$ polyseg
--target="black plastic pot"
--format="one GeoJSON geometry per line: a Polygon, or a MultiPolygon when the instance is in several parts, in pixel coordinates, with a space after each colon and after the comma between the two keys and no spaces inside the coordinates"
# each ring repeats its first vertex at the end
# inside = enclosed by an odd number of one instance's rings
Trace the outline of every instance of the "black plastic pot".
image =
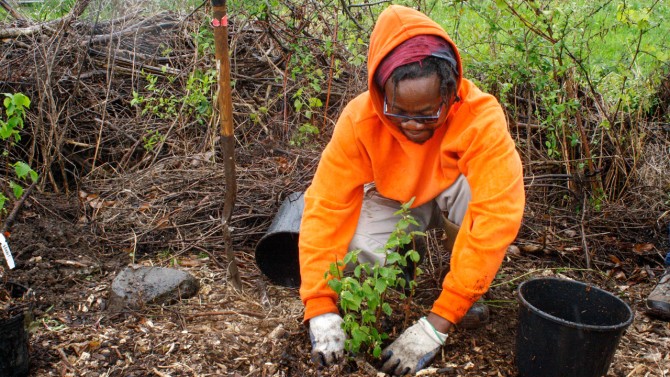
{"type": "Polygon", "coordinates": [[[261,239],[255,248],[255,259],[259,268],[273,283],[288,287],[300,287],[300,275],[298,253],[298,243],[300,226],[304,205],[303,192],[298,192],[290,195],[284,200],[265,235],[261,239]]]}
{"type": "MultiPolygon", "coordinates": [[[[9,309],[9,319],[0,320],[0,376],[14,377],[27,376],[29,371],[28,334],[25,327],[26,317],[31,315],[31,310],[30,303],[23,302],[9,309]]],[[[13,283],[7,283],[5,287],[12,298],[17,299],[22,298],[27,299],[24,296],[28,294],[28,289],[21,285],[13,283]]]]}
{"type": "Polygon", "coordinates": [[[520,305],[516,344],[516,361],[520,376],[531,377],[594,377],[606,375],[621,337],[633,320],[633,312],[625,302],[608,292],[580,282],[570,280],[553,278],[538,278],[523,282],[518,289],[518,298],[520,305]]]}

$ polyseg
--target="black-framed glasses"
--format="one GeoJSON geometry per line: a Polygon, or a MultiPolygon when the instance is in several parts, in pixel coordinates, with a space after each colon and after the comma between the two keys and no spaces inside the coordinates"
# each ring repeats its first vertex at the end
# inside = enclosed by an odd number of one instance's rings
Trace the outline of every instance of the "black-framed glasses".
{"type": "Polygon", "coordinates": [[[441,102],[437,112],[435,115],[420,115],[414,116],[392,113],[388,113],[388,106],[386,97],[384,97],[384,106],[383,111],[384,115],[393,121],[397,123],[404,123],[412,120],[418,123],[427,125],[431,125],[436,124],[439,120],[444,103],[441,102]]]}

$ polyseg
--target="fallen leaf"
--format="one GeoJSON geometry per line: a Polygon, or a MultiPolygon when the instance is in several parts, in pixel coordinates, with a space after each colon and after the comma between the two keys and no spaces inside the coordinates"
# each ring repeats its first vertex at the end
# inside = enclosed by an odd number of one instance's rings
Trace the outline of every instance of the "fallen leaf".
{"type": "Polygon", "coordinates": [[[167,214],[159,219],[156,223],[156,228],[159,229],[165,228],[169,225],[170,215],[171,214],[167,214]]]}
{"type": "Polygon", "coordinates": [[[92,351],[96,350],[101,347],[101,342],[98,340],[93,340],[89,341],[87,346],[88,348],[88,350],[92,351]]]}
{"type": "Polygon", "coordinates": [[[103,207],[103,201],[98,199],[93,199],[91,200],[86,200],[88,201],[90,206],[95,209],[99,209],[103,207]]]}
{"type": "Polygon", "coordinates": [[[566,237],[572,238],[577,236],[577,232],[575,230],[569,229],[567,229],[563,231],[563,232],[566,237]]]}
{"type": "Polygon", "coordinates": [[[507,254],[510,255],[516,256],[520,255],[520,250],[518,246],[514,245],[510,245],[507,250],[507,254]]]}
{"type": "Polygon", "coordinates": [[[542,250],[543,249],[541,245],[533,244],[530,244],[526,245],[521,245],[519,248],[522,252],[527,253],[536,253],[542,250]]]}
{"type": "Polygon", "coordinates": [[[202,264],[199,260],[187,259],[182,259],[178,262],[181,266],[190,267],[197,267],[201,265],[202,264]]]}
{"type": "Polygon", "coordinates": [[[622,263],[620,259],[613,255],[609,254],[608,257],[618,268],[622,263]]]}
{"type": "Polygon", "coordinates": [[[649,243],[646,243],[642,244],[635,244],[633,247],[634,252],[638,253],[636,254],[641,254],[649,252],[655,250],[655,246],[653,244],[649,243]]]}
{"type": "Polygon", "coordinates": [[[626,274],[623,271],[619,270],[614,273],[614,278],[617,280],[623,281],[627,280],[626,274]]]}

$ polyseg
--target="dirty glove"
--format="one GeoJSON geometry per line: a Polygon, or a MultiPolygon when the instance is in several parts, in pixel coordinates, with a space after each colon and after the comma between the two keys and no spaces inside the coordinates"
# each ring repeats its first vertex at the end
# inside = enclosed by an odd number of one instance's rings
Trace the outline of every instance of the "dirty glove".
{"type": "Polygon", "coordinates": [[[407,329],[390,345],[383,351],[382,356],[383,365],[381,369],[384,372],[393,375],[401,375],[415,372],[420,370],[429,365],[432,360],[445,342],[447,335],[439,332],[429,323],[426,317],[422,317],[417,323],[407,329]]]}
{"type": "Polygon", "coordinates": [[[332,313],[327,313],[309,319],[309,326],[310,338],[312,346],[312,360],[316,363],[325,366],[332,365],[342,360],[344,356],[344,346],[346,337],[342,325],[343,321],[339,314],[332,313]]]}

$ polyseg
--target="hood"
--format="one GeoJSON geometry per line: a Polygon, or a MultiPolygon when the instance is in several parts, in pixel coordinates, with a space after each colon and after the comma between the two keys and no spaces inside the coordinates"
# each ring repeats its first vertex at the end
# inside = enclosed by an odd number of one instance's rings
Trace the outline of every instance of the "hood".
{"type": "Polygon", "coordinates": [[[375,111],[383,120],[383,100],[380,88],[378,88],[374,81],[375,72],[385,56],[391,52],[394,48],[408,39],[420,35],[434,35],[439,36],[446,40],[453,48],[457,63],[459,75],[457,89],[460,88],[462,77],[462,67],[460,55],[455,44],[441,26],[424,14],[413,9],[397,5],[391,5],[381,13],[371,34],[368,55],[368,86],[375,111]]]}

